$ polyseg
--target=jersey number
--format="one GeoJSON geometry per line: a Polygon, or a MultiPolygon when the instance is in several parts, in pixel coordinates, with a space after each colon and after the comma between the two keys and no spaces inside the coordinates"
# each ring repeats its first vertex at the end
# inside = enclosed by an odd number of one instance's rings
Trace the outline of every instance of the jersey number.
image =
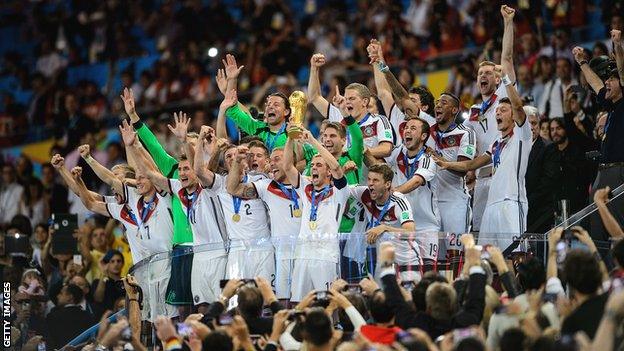
{"type": "Polygon", "coordinates": [[[449,245],[452,246],[460,246],[462,245],[460,240],[461,234],[456,234],[452,233],[454,234],[450,234],[449,245]]]}
{"type": "Polygon", "coordinates": [[[245,214],[248,215],[252,215],[251,208],[250,204],[245,204],[245,214]]]}
{"type": "Polygon", "coordinates": [[[430,243],[429,246],[430,246],[429,255],[435,257],[437,255],[438,249],[438,244],[436,244],[430,243]]]}

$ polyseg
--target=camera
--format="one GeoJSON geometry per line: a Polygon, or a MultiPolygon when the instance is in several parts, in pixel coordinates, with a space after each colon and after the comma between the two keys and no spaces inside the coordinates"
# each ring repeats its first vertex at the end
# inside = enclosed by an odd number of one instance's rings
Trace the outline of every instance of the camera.
{"type": "Polygon", "coordinates": [[[345,289],[348,292],[358,294],[362,293],[362,288],[358,285],[360,284],[348,284],[345,289]]]}
{"type": "Polygon", "coordinates": [[[227,313],[226,313],[219,315],[219,316],[217,320],[217,324],[221,326],[225,326],[230,325],[233,323],[233,316],[227,313]]]}
{"type": "Polygon", "coordinates": [[[130,326],[127,326],[127,327],[123,329],[120,335],[121,335],[121,340],[128,342],[132,340],[132,332],[130,326]]]}
{"type": "Polygon", "coordinates": [[[305,316],[305,312],[300,310],[294,310],[290,311],[288,316],[288,320],[291,321],[298,319],[300,317],[305,316]]]}
{"type": "Polygon", "coordinates": [[[188,324],[184,323],[177,323],[176,328],[177,326],[177,331],[178,335],[185,339],[190,337],[192,335],[193,331],[193,329],[188,324]]]}

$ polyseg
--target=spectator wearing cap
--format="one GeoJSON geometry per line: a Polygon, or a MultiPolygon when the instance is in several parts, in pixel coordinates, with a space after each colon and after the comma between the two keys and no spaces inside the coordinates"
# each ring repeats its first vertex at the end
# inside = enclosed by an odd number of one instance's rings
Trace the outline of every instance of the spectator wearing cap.
{"type": "MultiPolygon", "coordinates": [[[[573,51],[575,58],[592,89],[597,93],[597,105],[600,110],[606,111],[607,115],[601,142],[600,155],[600,163],[596,178],[591,189],[601,189],[609,185],[612,190],[624,183],[624,100],[623,96],[624,76],[624,49],[620,31],[612,30],[611,37],[616,58],[616,63],[603,56],[592,59],[591,65],[587,62],[587,57],[582,48],[576,47],[573,51]]],[[[594,213],[591,218],[591,234],[593,239],[601,241],[608,240],[609,236],[598,213],[594,213]]],[[[620,198],[610,202],[609,207],[620,225],[624,224],[624,199],[620,198]]],[[[602,249],[601,254],[606,255],[608,250],[602,249]]]]}
{"type": "Polygon", "coordinates": [[[104,256],[100,262],[101,276],[93,281],[92,286],[94,301],[102,305],[103,310],[114,310],[115,302],[126,295],[121,281],[121,271],[124,264],[124,258],[120,251],[110,249],[104,256]]]}
{"type": "Polygon", "coordinates": [[[84,296],[82,289],[76,285],[69,284],[64,286],[58,295],[58,305],[50,311],[46,319],[49,329],[49,333],[47,339],[47,347],[52,350],[61,348],[75,337],[88,328],[95,322],[89,313],[82,309],[79,305],[84,296]]]}

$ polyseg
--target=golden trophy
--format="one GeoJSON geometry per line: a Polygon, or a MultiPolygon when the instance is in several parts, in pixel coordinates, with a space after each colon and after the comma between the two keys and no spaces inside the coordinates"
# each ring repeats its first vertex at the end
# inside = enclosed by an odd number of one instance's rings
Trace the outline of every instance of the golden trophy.
{"type": "Polygon", "coordinates": [[[291,111],[290,115],[289,124],[288,137],[292,139],[297,139],[301,137],[304,117],[306,112],[307,106],[307,99],[305,95],[302,91],[294,91],[289,97],[290,111],[291,111]]]}

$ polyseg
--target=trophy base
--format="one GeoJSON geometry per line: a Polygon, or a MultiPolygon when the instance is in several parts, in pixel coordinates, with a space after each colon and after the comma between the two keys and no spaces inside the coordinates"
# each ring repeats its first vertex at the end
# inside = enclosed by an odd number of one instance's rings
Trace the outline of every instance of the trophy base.
{"type": "Polygon", "coordinates": [[[303,131],[300,126],[291,126],[287,134],[290,139],[297,139],[301,138],[303,131]]]}

